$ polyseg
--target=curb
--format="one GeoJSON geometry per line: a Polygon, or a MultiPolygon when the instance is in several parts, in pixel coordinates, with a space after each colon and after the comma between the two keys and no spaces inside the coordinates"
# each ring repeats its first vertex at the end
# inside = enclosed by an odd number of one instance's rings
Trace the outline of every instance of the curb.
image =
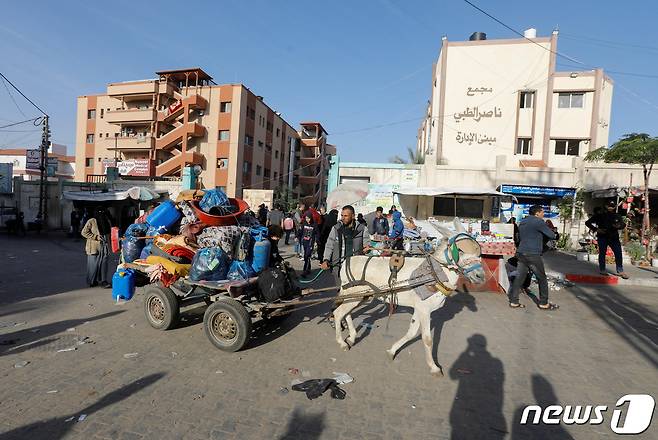
{"type": "Polygon", "coordinates": [[[658,278],[633,278],[625,279],[614,276],[591,275],[571,274],[565,274],[565,278],[570,281],[577,284],[613,285],[621,286],[644,287],[658,287],[658,278]]]}

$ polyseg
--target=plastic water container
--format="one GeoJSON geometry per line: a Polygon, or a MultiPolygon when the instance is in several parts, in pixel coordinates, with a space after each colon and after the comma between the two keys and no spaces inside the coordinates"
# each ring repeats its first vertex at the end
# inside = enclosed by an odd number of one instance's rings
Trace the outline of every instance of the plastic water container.
{"type": "Polygon", "coordinates": [[[251,264],[253,269],[256,273],[260,273],[269,266],[270,248],[271,246],[269,240],[264,240],[262,241],[258,241],[254,243],[253,254],[253,258],[251,264]]]}
{"type": "Polygon", "coordinates": [[[151,227],[163,229],[162,228],[167,230],[177,222],[181,218],[181,214],[171,200],[166,200],[159,205],[146,219],[146,220],[151,227]]]}
{"type": "Polygon", "coordinates": [[[118,301],[119,299],[128,300],[132,299],[135,289],[135,275],[133,270],[129,269],[120,269],[112,276],[112,297],[114,301],[118,301]]]}

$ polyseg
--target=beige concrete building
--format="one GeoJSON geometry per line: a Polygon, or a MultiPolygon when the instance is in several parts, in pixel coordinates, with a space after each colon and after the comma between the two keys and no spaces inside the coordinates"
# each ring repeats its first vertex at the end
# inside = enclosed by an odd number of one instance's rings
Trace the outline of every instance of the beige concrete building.
{"type": "Polygon", "coordinates": [[[298,132],[260,97],[242,84],[216,85],[208,74],[199,68],[155,72],[158,79],[110,83],[105,94],[78,97],[76,145],[76,181],[102,180],[106,167],[118,163],[121,174],[132,176],[153,177],[181,176],[184,166],[197,165],[201,167],[199,182],[203,188],[221,187],[231,196],[240,196],[243,189],[274,189],[284,184],[291,184],[295,193],[310,202],[319,200],[326,185],[326,132],[316,131],[317,139],[305,132],[307,125],[302,124],[302,133],[298,132]]]}

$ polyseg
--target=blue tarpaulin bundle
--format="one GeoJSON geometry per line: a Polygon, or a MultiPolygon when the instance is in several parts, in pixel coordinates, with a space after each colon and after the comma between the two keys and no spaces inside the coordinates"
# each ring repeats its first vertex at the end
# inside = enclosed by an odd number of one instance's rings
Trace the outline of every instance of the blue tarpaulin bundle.
{"type": "Polygon", "coordinates": [[[211,247],[201,249],[196,253],[192,261],[189,277],[192,281],[199,281],[203,280],[210,281],[219,281],[227,279],[227,276],[231,262],[230,257],[219,247],[211,247]]]}
{"type": "Polygon", "coordinates": [[[215,215],[226,215],[235,212],[235,207],[231,204],[227,195],[220,189],[216,188],[216,189],[207,190],[199,204],[200,208],[205,212],[215,215]]]}

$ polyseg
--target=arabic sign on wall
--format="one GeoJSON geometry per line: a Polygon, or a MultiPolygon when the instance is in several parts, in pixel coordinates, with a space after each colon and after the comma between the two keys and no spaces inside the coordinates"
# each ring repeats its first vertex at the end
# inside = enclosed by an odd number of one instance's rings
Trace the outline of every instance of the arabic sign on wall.
{"type": "MultiPolygon", "coordinates": [[[[460,144],[465,143],[470,146],[474,143],[492,145],[496,143],[497,138],[481,131],[479,126],[481,121],[494,120],[497,118],[502,118],[503,114],[501,107],[496,106],[484,107],[477,106],[468,106],[462,111],[454,113],[453,116],[455,123],[474,122],[477,129],[474,131],[458,131],[454,139],[460,144]]],[[[492,93],[494,88],[488,87],[467,87],[466,96],[471,97],[479,96],[492,93]]]]}
{"type": "Polygon", "coordinates": [[[41,155],[39,149],[32,149],[30,150],[26,150],[26,169],[37,170],[41,169],[40,168],[41,155]]]}
{"type": "MultiPolygon", "coordinates": [[[[132,159],[128,160],[120,161],[117,164],[119,175],[130,176],[139,176],[146,177],[152,175],[152,161],[148,159],[132,159]]],[[[106,173],[108,167],[114,166],[115,162],[114,160],[104,160],[103,163],[104,170],[106,173]]]]}
{"type": "Polygon", "coordinates": [[[528,195],[533,195],[555,197],[573,196],[575,194],[575,190],[570,188],[552,187],[529,186],[525,185],[501,185],[501,191],[507,194],[528,195]]]}

